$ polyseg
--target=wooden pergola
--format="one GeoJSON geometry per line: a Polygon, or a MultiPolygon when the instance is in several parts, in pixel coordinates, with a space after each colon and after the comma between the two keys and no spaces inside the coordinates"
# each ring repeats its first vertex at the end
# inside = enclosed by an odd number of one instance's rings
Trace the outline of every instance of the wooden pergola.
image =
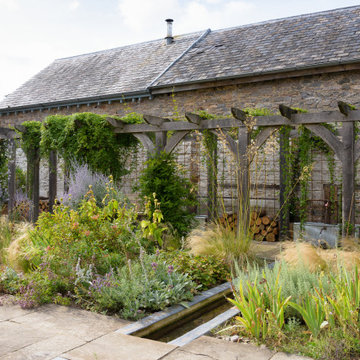
{"type": "MultiPolygon", "coordinates": [[[[115,133],[133,134],[149,153],[172,152],[185,136],[194,131],[209,130],[215,136],[219,136],[219,131],[224,136],[226,145],[236,159],[237,167],[238,201],[238,216],[247,216],[248,207],[240,208],[248,205],[249,173],[249,167],[252,159],[249,155],[250,146],[252,151],[261,147],[264,143],[276,130],[285,125],[295,127],[300,125],[304,126],[317,136],[321,137],[332,150],[342,164],[342,225],[355,223],[355,177],[356,173],[355,164],[360,156],[360,140],[356,140],[355,122],[360,121],[360,110],[353,110],[351,106],[343,102],[338,102],[339,111],[325,111],[317,113],[300,113],[296,110],[284,105],[279,105],[280,115],[251,117],[238,108],[231,108],[233,118],[205,119],[194,113],[185,113],[186,121],[172,121],[171,119],[148,115],[144,115],[145,124],[128,124],[119,120],[109,117],[108,121],[114,128],[115,133]],[[326,123],[342,123],[339,127],[341,139],[322,125],[326,123]],[[262,128],[251,142],[250,137],[252,129],[249,124],[255,125],[262,128]],[[237,128],[237,140],[230,136],[229,130],[237,128]],[[173,132],[171,136],[167,136],[169,132],[173,132]],[[155,138],[149,134],[155,134],[155,138]]],[[[9,140],[11,149],[9,164],[9,212],[13,212],[15,201],[16,138],[20,136],[13,130],[5,128],[0,128],[0,138],[9,140]]],[[[289,229],[289,215],[283,206],[286,200],[284,196],[288,173],[285,165],[285,152],[289,148],[283,145],[290,141],[281,133],[280,138],[280,194],[279,198],[281,211],[280,222],[280,228],[289,229]]],[[[40,155],[39,151],[34,154],[34,159],[28,159],[29,164],[32,168],[33,177],[32,182],[32,220],[36,222],[39,211],[39,169],[40,155]]],[[[51,210],[55,201],[57,178],[56,170],[57,166],[57,154],[52,150],[49,160],[49,201],[51,210]]],[[[210,213],[215,216],[216,199],[209,199],[210,213]]],[[[214,190],[217,184],[211,184],[207,187],[214,190]]],[[[25,131],[24,127],[18,126],[17,131],[25,131]]],[[[211,196],[216,197],[216,191],[211,191],[211,196]]]]}

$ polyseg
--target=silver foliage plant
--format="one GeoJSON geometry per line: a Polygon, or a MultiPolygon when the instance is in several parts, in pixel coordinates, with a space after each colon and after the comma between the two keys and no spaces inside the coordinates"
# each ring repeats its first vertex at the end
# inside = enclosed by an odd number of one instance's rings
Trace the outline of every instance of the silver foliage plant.
{"type": "MultiPolygon", "coordinates": [[[[87,164],[81,165],[75,165],[71,166],[73,170],[69,180],[69,190],[60,196],[64,205],[68,206],[74,209],[78,208],[85,195],[90,191],[90,186],[96,201],[96,202],[99,207],[103,206],[102,201],[106,195],[109,187],[110,179],[101,173],[95,173],[90,170],[87,164]]],[[[116,186],[112,185],[112,189],[111,195],[121,202],[125,201],[125,199],[121,192],[116,186]]]]}

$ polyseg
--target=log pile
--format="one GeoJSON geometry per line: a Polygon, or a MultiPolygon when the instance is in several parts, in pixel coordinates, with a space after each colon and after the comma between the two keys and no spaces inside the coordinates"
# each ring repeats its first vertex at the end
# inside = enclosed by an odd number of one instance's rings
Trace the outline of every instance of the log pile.
{"type": "MultiPolygon", "coordinates": [[[[23,201],[16,202],[15,205],[14,211],[16,215],[16,218],[21,221],[29,221],[30,217],[31,202],[28,200],[21,200],[23,201]]],[[[49,203],[48,199],[44,198],[43,198],[39,200],[39,213],[43,212],[44,211],[48,212],[49,210],[49,203]]],[[[8,204],[6,203],[0,211],[1,215],[7,215],[8,213],[8,204]]]]}
{"type": "Polygon", "coordinates": [[[40,213],[44,211],[48,212],[49,210],[49,201],[46,199],[40,199],[39,204],[39,211],[40,213]]]}
{"type": "MultiPolygon", "coordinates": [[[[260,212],[252,211],[250,215],[250,230],[253,235],[253,239],[259,241],[266,241],[273,242],[278,240],[279,229],[278,222],[274,219],[266,215],[265,212],[261,211],[260,212]]],[[[224,213],[219,219],[219,224],[225,227],[228,227],[234,231],[237,227],[237,214],[230,214],[224,213]]]]}

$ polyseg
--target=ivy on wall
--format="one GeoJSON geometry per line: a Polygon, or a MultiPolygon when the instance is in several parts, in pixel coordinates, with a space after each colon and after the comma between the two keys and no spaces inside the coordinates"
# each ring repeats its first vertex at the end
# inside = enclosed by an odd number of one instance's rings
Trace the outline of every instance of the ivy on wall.
{"type": "Polygon", "coordinates": [[[26,121],[21,124],[25,128],[23,132],[21,132],[21,147],[27,157],[28,160],[32,158],[40,146],[41,136],[41,122],[37,121],[26,121]]]}
{"type": "MultiPolygon", "coordinates": [[[[90,113],[77,113],[69,116],[60,115],[48,116],[43,123],[41,127],[41,149],[43,154],[48,154],[50,150],[56,150],[69,167],[73,162],[80,164],[87,164],[92,171],[96,172],[100,172],[106,175],[113,175],[114,179],[118,180],[129,171],[126,168],[126,163],[131,155],[128,153],[135,153],[137,148],[138,140],[131,134],[118,134],[114,133],[113,128],[107,121],[107,115],[101,115],[90,113]]],[[[111,117],[129,123],[139,123],[143,122],[142,116],[135,113],[131,113],[122,118],[111,117]]]]}

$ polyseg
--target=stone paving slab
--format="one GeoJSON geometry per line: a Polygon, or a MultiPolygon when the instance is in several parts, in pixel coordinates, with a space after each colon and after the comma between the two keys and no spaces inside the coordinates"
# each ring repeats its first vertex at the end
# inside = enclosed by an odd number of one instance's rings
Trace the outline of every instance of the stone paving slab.
{"type": "Polygon", "coordinates": [[[20,324],[10,321],[4,321],[0,323],[0,349],[7,347],[11,352],[42,340],[48,338],[49,336],[46,331],[39,329],[34,329],[30,326],[31,327],[25,327],[20,324]]]}
{"type": "Polygon", "coordinates": [[[20,306],[16,305],[3,305],[5,306],[0,306],[0,322],[15,319],[15,318],[29,314],[33,312],[33,310],[25,310],[20,308],[20,306]]]}
{"type": "Polygon", "coordinates": [[[0,357],[1,360],[50,360],[62,353],[73,349],[84,344],[84,341],[79,338],[75,336],[57,335],[52,337],[42,340],[20,349],[12,352],[8,351],[7,355],[0,357]]]}
{"type": "Polygon", "coordinates": [[[90,341],[98,337],[118,329],[130,323],[129,322],[118,318],[102,315],[79,309],[51,304],[50,305],[42,306],[38,311],[16,318],[16,322],[25,326],[31,326],[34,328],[40,328],[53,335],[61,334],[77,336],[78,337],[85,341],[90,341]]]}
{"type": "Polygon", "coordinates": [[[38,360],[47,359],[52,359],[60,354],[64,353],[106,334],[110,333],[128,324],[130,322],[118,318],[102,315],[78,309],[50,304],[33,310],[24,310],[15,305],[0,306],[0,347],[0,360],[34,359],[38,360]]]}
{"type": "Polygon", "coordinates": [[[270,360],[275,353],[267,349],[262,349],[254,345],[230,342],[219,339],[206,336],[204,336],[182,347],[177,349],[167,356],[164,357],[164,360],[196,360],[200,359],[205,360],[209,359],[214,360],[270,360]]]}
{"type": "Polygon", "coordinates": [[[95,340],[69,352],[61,355],[60,358],[71,360],[112,360],[116,359],[133,360],[157,360],[175,349],[176,347],[165,343],[157,342],[152,340],[130,336],[118,333],[111,333],[95,340]]]}

